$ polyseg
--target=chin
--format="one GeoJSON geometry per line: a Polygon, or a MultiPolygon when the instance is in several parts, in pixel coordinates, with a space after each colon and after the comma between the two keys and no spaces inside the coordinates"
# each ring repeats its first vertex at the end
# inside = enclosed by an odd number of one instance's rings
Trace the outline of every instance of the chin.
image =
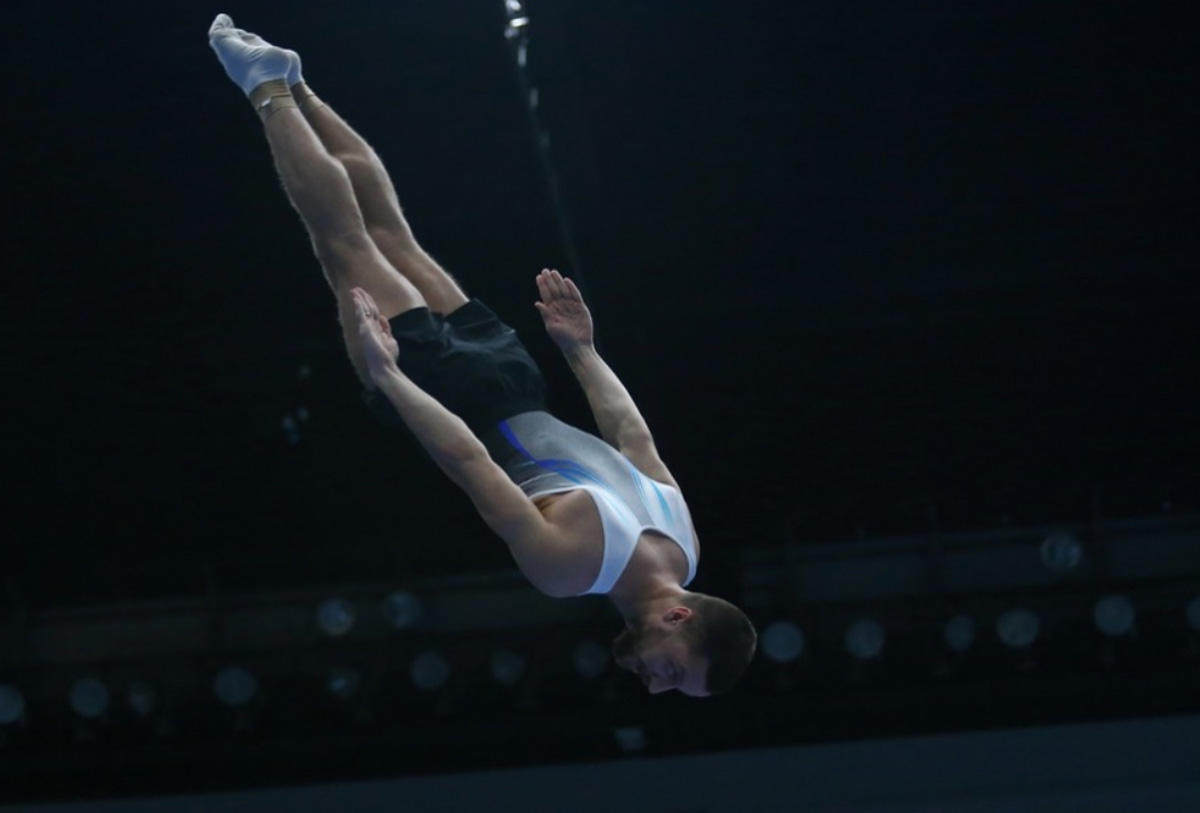
{"type": "Polygon", "coordinates": [[[626,629],[617,635],[612,642],[611,650],[613,658],[618,664],[625,667],[639,658],[644,643],[639,635],[634,630],[626,629]]]}
{"type": "Polygon", "coordinates": [[[632,652],[632,642],[628,630],[624,630],[614,638],[610,648],[613,658],[618,661],[632,652]]]}

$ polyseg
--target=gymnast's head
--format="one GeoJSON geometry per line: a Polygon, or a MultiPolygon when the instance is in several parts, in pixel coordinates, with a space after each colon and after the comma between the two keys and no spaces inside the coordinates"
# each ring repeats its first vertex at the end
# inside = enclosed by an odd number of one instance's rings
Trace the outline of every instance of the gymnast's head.
{"type": "Polygon", "coordinates": [[[738,682],[756,651],[757,635],[754,626],[744,612],[728,601],[704,593],[688,592],[667,609],[645,615],[632,621],[613,641],[612,652],[617,665],[636,674],[652,694],[673,690],[692,696],[701,697],[727,692],[738,682]]]}

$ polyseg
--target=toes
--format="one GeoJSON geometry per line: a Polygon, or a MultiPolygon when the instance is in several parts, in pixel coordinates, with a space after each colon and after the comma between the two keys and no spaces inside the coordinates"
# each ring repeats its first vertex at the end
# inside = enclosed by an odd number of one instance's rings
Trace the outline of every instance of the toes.
{"type": "Polygon", "coordinates": [[[232,18],[228,14],[220,13],[214,19],[209,30],[209,39],[216,38],[236,37],[245,44],[253,46],[261,46],[269,44],[258,35],[234,26],[232,18]]]}
{"type": "Polygon", "coordinates": [[[240,29],[235,29],[236,34],[244,43],[255,46],[262,45],[267,45],[266,41],[262,39],[259,35],[240,29]]]}
{"type": "Polygon", "coordinates": [[[220,12],[214,19],[209,30],[209,37],[226,36],[230,35],[233,31],[233,22],[229,15],[220,12]]]}

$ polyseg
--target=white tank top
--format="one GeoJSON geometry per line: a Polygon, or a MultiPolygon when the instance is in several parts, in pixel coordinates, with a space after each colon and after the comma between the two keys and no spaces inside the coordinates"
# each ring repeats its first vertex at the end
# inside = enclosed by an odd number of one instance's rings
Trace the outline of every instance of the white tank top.
{"type": "Polygon", "coordinates": [[[483,439],[490,455],[529,498],[581,489],[591,494],[601,517],[604,533],[604,553],[602,566],[593,585],[582,594],[607,594],[620,578],[633,555],[639,537],[646,530],[654,530],[673,540],[683,551],[688,563],[688,574],[681,586],[687,586],[694,578],[697,565],[696,544],[690,513],[679,489],[646,477],[622,454],[600,438],[570,426],[543,411],[525,412],[498,423],[496,432],[483,439]]]}

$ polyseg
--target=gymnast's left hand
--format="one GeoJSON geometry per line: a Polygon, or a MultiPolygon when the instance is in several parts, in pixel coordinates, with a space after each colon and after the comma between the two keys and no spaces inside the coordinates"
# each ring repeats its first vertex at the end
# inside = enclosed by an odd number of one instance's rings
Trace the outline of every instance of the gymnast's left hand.
{"type": "Polygon", "coordinates": [[[370,375],[374,381],[398,372],[397,360],[398,354],[398,345],[391,333],[389,323],[382,315],[374,299],[362,288],[354,288],[352,292],[361,346],[370,375]]]}

